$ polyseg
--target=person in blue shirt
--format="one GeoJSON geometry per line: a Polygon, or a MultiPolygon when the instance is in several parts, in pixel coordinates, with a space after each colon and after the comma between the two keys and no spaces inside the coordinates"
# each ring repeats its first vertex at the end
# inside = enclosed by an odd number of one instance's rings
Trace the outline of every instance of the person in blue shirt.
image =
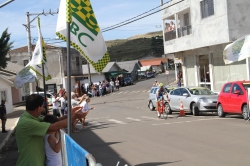
{"type": "Polygon", "coordinates": [[[3,100],[1,100],[0,111],[0,118],[2,122],[2,133],[6,133],[7,131],[5,129],[5,125],[7,120],[6,116],[6,112],[5,101],[3,100]]]}

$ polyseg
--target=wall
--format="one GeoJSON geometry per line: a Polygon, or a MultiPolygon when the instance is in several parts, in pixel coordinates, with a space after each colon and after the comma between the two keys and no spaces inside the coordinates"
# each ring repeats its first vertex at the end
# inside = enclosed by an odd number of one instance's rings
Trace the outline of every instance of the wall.
{"type": "Polygon", "coordinates": [[[234,41],[241,37],[246,35],[250,33],[250,16],[249,18],[250,12],[250,1],[248,0],[227,0],[228,14],[228,21],[229,29],[230,41],[234,41]]]}
{"type": "Polygon", "coordinates": [[[13,104],[16,103],[23,101],[22,100],[22,96],[21,89],[16,89],[15,87],[11,87],[12,95],[12,100],[13,104]]]}
{"type": "Polygon", "coordinates": [[[0,89],[0,91],[5,91],[6,95],[6,101],[5,103],[7,114],[13,112],[13,105],[12,96],[11,87],[10,83],[9,83],[3,79],[1,77],[0,79],[0,86],[1,84],[0,89]]]}
{"type": "MultiPolygon", "coordinates": [[[[200,0],[195,0],[189,1],[183,1],[190,4],[190,18],[191,18],[190,22],[192,26],[192,34],[172,40],[164,42],[164,46],[165,54],[194,49],[214,45],[216,45],[229,42],[228,20],[227,11],[227,5],[226,0],[214,0],[214,8],[215,14],[211,16],[202,19],[201,17],[200,0]]],[[[181,13],[184,9],[180,4],[169,8],[168,11],[169,15],[164,14],[163,20],[171,14],[177,13],[181,13]]]]}

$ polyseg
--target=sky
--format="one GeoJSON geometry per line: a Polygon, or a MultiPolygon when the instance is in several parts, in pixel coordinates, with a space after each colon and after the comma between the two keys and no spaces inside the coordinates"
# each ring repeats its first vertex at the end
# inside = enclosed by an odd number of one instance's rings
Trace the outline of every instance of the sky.
{"type": "MultiPolygon", "coordinates": [[[[14,41],[14,48],[18,48],[27,45],[27,34],[25,26],[22,24],[27,24],[26,17],[26,12],[29,12],[31,14],[36,14],[44,12],[47,13],[51,10],[51,12],[57,12],[60,4],[60,0],[16,0],[1,8],[0,9],[0,34],[7,28],[9,33],[11,33],[11,41],[14,41]]],[[[127,20],[137,16],[154,8],[158,8],[152,11],[153,12],[159,10],[160,0],[104,0],[90,0],[93,9],[98,23],[101,29],[109,27],[127,20]]],[[[161,26],[162,22],[161,17],[161,12],[157,12],[157,13],[144,18],[127,25],[106,32],[102,32],[105,41],[117,39],[125,39],[135,35],[162,30],[161,26]]],[[[61,44],[59,40],[54,40],[56,37],[55,33],[56,29],[57,18],[58,14],[51,15],[47,14],[46,16],[42,15],[40,16],[41,24],[41,29],[43,37],[46,43],[51,44],[61,44]]],[[[38,35],[37,30],[37,20],[35,19],[31,24],[31,38],[32,44],[35,44],[38,35]]],[[[30,21],[34,19],[37,16],[35,15],[30,16],[30,21]]],[[[7,1],[9,0],[0,0],[0,5],[7,1]]]]}

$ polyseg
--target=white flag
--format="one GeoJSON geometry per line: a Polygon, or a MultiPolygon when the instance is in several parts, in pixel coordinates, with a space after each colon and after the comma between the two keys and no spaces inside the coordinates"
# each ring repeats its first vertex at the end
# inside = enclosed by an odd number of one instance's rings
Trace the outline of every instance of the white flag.
{"type": "Polygon", "coordinates": [[[56,31],[56,35],[63,40],[67,41],[66,35],[67,36],[66,22],[70,22],[70,45],[80,52],[83,57],[94,67],[96,71],[101,72],[105,67],[110,60],[109,53],[108,55],[106,44],[104,40],[92,8],[91,4],[89,0],[61,0],[59,14],[58,18],[56,31]]]}
{"type": "Polygon", "coordinates": [[[250,35],[249,35],[242,37],[237,40],[236,41],[232,43],[227,45],[224,50],[223,55],[223,57],[225,64],[230,64],[237,61],[240,61],[249,57],[250,57],[250,35]]]}
{"type": "Polygon", "coordinates": [[[40,20],[38,16],[38,40],[35,48],[33,53],[31,61],[26,65],[24,69],[23,69],[18,73],[17,74],[14,81],[14,84],[16,88],[20,88],[22,87],[24,83],[31,82],[35,82],[35,80],[43,77],[42,70],[42,63],[44,63],[44,76],[45,80],[47,80],[51,79],[51,77],[48,72],[48,70],[46,64],[47,61],[46,56],[45,46],[44,41],[41,34],[40,25],[40,20]]]}

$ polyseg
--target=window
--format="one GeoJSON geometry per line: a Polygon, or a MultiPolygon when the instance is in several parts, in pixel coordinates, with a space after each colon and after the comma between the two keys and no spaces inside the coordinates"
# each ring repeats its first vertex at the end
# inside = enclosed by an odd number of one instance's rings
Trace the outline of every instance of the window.
{"type": "Polygon", "coordinates": [[[180,96],[181,94],[180,89],[177,89],[173,91],[173,95],[177,95],[180,96]]]}
{"type": "Polygon", "coordinates": [[[233,89],[232,87],[232,92],[233,94],[235,90],[241,91],[240,92],[242,95],[243,93],[243,92],[239,85],[238,84],[234,84],[233,89]]]}
{"type": "Polygon", "coordinates": [[[156,94],[156,92],[158,89],[159,88],[155,88],[153,93],[156,94]]]}
{"type": "Polygon", "coordinates": [[[185,13],[187,14],[184,14],[184,26],[188,26],[189,24],[189,13],[185,13]]]}
{"type": "Polygon", "coordinates": [[[224,87],[223,92],[226,93],[230,93],[230,88],[232,84],[230,83],[231,84],[226,84],[224,87]]]}
{"type": "Polygon", "coordinates": [[[152,88],[150,92],[151,93],[153,93],[154,88],[152,88]]]}
{"type": "Polygon", "coordinates": [[[185,93],[189,95],[189,94],[188,90],[187,90],[183,88],[181,89],[182,95],[185,93]]]}
{"type": "Polygon", "coordinates": [[[29,60],[23,60],[24,67],[25,66],[28,64],[29,60]]]}
{"type": "Polygon", "coordinates": [[[214,14],[214,4],[213,0],[204,0],[200,2],[201,10],[201,14],[202,18],[205,18],[214,14]]]}
{"type": "Polygon", "coordinates": [[[79,57],[76,57],[76,66],[79,66],[79,57]]]}
{"type": "Polygon", "coordinates": [[[17,63],[17,61],[12,61],[12,63],[17,63]]]}
{"type": "Polygon", "coordinates": [[[6,96],[6,91],[4,90],[0,90],[0,100],[2,100],[6,101],[7,97],[6,96]]]}

